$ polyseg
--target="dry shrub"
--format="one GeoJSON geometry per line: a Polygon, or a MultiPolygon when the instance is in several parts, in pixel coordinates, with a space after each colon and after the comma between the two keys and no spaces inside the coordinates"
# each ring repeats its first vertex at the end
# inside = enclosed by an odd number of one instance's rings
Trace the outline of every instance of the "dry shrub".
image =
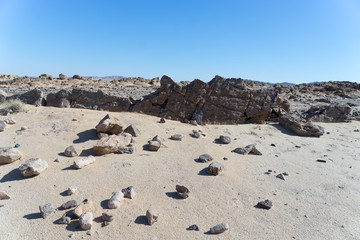
{"type": "Polygon", "coordinates": [[[18,99],[12,99],[10,100],[6,100],[2,105],[1,103],[1,108],[5,109],[10,110],[14,113],[20,112],[24,112],[25,110],[25,103],[18,99]]]}

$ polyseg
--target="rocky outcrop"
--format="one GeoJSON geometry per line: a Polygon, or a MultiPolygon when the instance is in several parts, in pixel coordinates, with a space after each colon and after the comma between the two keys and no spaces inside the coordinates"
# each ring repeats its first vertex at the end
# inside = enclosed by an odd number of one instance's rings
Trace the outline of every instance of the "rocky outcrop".
{"type": "Polygon", "coordinates": [[[45,101],[44,95],[42,91],[37,89],[33,89],[32,91],[26,92],[22,94],[12,95],[14,96],[7,97],[7,99],[18,99],[27,104],[38,106],[44,106],[46,102],[45,101]]]}
{"type": "Polygon", "coordinates": [[[324,134],[324,128],[320,126],[316,125],[313,125],[313,124],[309,122],[305,122],[303,119],[292,116],[288,114],[286,114],[279,118],[279,124],[284,127],[284,128],[293,132],[300,136],[318,137],[324,134]]]}
{"type": "Polygon", "coordinates": [[[195,80],[189,84],[181,86],[168,77],[164,75],[161,80],[161,87],[155,92],[147,96],[140,102],[134,106],[133,111],[149,114],[182,121],[196,120],[198,124],[207,123],[222,123],[233,124],[249,122],[261,123],[268,119],[272,112],[272,108],[287,106],[286,101],[278,98],[278,94],[274,88],[268,85],[266,86],[250,84],[241,79],[227,79],[217,76],[209,83],[205,83],[199,80],[195,80]]]}

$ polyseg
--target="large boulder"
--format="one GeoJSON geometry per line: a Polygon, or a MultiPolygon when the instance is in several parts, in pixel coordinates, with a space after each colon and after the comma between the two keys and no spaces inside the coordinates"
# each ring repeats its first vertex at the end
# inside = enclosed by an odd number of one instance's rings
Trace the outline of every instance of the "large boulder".
{"type": "Polygon", "coordinates": [[[98,124],[96,127],[97,132],[100,133],[115,134],[119,134],[123,132],[123,124],[116,118],[108,114],[98,123],[98,124]]]}
{"type": "Polygon", "coordinates": [[[56,93],[49,93],[47,96],[46,101],[46,105],[49,106],[57,107],[62,108],[68,108],[70,107],[71,97],[71,92],[63,89],[56,93]]]}
{"type": "Polygon", "coordinates": [[[327,106],[323,106],[311,107],[308,111],[304,113],[307,117],[307,119],[308,119],[315,122],[347,122],[351,120],[352,115],[351,113],[352,109],[349,105],[343,104],[334,103],[327,106]]]}
{"type": "Polygon", "coordinates": [[[111,135],[107,137],[105,137],[99,140],[93,148],[94,153],[97,155],[101,155],[118,152],[120,148],[124,148],[130,144],[132,139],[131,135],[127,133],[122,133],[118,135],[111,135]]]}
{"type": "Polygon", "coordinates": [[[38,106],[43,106],[45,105],[45,101],[43,92],[41,90],[37,89],[33,89],[33,90],[20,94],[13,95],[7,98],[8,99],[18,99],[27,104],[38,106]]]}
{"type": "Polygon", "coordinates": [[[11,163],[15,161],[20,160],[23,156],[21,152],[16,148],[0,148],[0,164],[6,164],[11,163]]]}

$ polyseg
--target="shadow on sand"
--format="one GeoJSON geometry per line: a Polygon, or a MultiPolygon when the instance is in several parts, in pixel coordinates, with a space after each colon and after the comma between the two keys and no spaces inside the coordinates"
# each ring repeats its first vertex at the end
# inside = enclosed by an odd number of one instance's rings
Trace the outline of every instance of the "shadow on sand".
{"type": "Polygon", "coordinates": [[[97,129],[88,129],[90,130],[86,130],[77,134],[78,137],[79,138],[73,141],[74,144],[79,143],[83,143],[90,140],[98,140],[98,134],[96,130],[97,129]]]}

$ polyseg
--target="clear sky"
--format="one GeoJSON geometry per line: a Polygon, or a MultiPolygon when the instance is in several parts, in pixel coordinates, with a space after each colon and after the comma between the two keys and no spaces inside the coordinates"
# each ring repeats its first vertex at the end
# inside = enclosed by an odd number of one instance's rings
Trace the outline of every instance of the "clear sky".
{"type": "Polygon", "coordinates": [[[237,77],[268,82],[292,82],[297,83],[319,81],[353,81],[360,82],[360,0],[119,0],[115,1],[67,0],[0,0],[0,73],[36,76],[45,73],[57,76],[60,72],[70,76],[74,74],[100,76],[116,75],[150,78],[166,74],[177,81],[198,79],[209,81],[216,75],[227,77],[237,77]]]}

